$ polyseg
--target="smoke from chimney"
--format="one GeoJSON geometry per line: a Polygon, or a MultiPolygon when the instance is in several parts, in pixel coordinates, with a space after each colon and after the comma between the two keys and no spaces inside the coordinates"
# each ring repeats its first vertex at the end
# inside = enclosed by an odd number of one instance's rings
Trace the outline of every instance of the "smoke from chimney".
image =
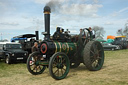
{"type": "Polygon", "coordinates": [[[59,1],[55,0],[52,0],[50,1],[45,5],[50,7],[52,12],[57,12],[61,7],[61,5],[59,1]]]}
{"type": "MultiPolygon", "coordinates": [[[[60,14],[73,15],[77,15],[88,16],[86,17],[90,16],[93,17],[97,17],[97,14],[96,14],[98,10],[98,9],[102,7],[102,5],[97,3],[98,4],[96,4],[92,2],[92,4],[87,4],[87,1],[85,0],[86,1],[82,0],[76,0],[72,1],[68,0],[50,0],[47,4],[46,2],[46,6],[49,6],[50,7],[52,12],[56,12],[60,14]]],[[[99,0],[95,0],[93,1],[97,1],[99,0]]]]}

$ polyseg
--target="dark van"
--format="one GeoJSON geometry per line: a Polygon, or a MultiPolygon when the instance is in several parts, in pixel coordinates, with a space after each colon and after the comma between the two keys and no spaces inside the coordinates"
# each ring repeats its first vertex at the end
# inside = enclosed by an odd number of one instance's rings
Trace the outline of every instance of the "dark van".
{"type": "Polygon", "coordinates": [[[15,63],[13,62],[21,61],[26,62],[26,61],[28,57],[28,52],[27,51],[23,51],[22,48],[21,44],[20,43],[8,42],[0,42],[0,59],[5,59],[5,62],[8,64],[15,63]]]}

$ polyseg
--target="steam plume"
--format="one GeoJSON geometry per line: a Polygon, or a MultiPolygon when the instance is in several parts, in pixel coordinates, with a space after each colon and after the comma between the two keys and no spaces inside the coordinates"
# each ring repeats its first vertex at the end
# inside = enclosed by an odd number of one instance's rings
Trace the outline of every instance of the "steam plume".
{"type": "Polygon", "coordinates": [[[56,0],[52,0],[50,1],[45,5],[50,7],[52,12],[57,12],[57,9],[58,11],[61,6],[59,1],[56,0]]]}

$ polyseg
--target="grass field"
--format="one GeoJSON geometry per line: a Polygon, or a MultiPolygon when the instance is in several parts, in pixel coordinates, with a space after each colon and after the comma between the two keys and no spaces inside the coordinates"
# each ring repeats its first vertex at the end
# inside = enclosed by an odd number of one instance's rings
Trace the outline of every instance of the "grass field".
{"type": "Polygon", "coordinates": [[[49,74],[48,68],[43,74],[39,75],[36,75],[36,76],[29,73],[27,70],[26,64],[21,63],[19,64],[14,64],[8,65],[3,62],[0,62],[0,85],[128,85],[128,50],[120,50],[118,51],[105,51],[105,60],[104,65],[102,69],[98,71],[89,71],[81,62],[81,64],[78,68],[72,69],[70,69],[70,71],[68,75],[65,79],[61,80],[58,81],[53,79],[49,74]]]}

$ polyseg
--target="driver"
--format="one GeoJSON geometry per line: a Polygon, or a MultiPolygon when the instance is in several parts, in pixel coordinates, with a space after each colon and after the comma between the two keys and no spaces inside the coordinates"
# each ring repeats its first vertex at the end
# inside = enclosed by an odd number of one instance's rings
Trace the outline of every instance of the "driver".
{"type": "Polygon", "coordinates": [[[82,28],[81,30],[80,28],[80,33],[82,33],[82,38],[84,38],[85,40],[86,36],[85,33],[82,28]]]}
{"type": "Polygon", "coordinates": [[[35,42],[33,47],[32,48],[32,52],[38,51],[38,44],[39,43],[35,42]]]}

